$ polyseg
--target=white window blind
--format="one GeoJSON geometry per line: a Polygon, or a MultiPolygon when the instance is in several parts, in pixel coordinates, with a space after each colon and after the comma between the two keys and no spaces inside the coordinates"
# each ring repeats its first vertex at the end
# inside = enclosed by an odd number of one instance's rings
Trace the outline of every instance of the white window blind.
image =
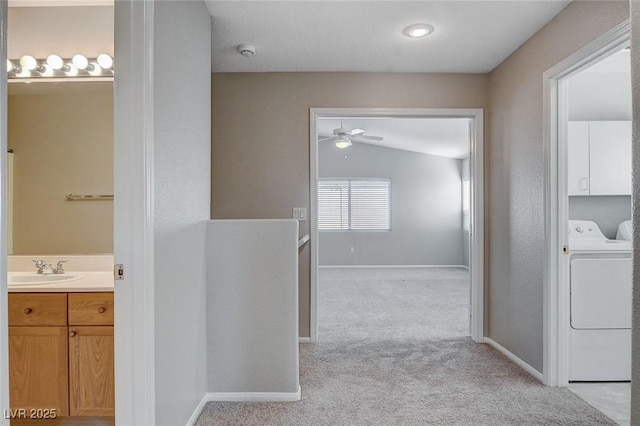
{"type": "Polygon", "coordinates": [[[462,185],[462,192],[463,222],[463,230],[468,232],[470,229],[470,180],[463,180],[462,185]]]}
{"type": "Polygon", "coordinates": [[[321,179],[318,185],[318,225],[320,230],[390,230],[390,179],[321,179]]]}

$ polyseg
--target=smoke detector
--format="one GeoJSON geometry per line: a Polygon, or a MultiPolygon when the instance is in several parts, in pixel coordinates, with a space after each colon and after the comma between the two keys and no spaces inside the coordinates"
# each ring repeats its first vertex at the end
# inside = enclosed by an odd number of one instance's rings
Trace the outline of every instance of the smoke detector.
{"type": "Polygon", "coordinates": [[[237,49],[240,54],[246,57],[252,57],[256,54],[256,50],[255,46],[247,44],[240,44],[237,49]]]}

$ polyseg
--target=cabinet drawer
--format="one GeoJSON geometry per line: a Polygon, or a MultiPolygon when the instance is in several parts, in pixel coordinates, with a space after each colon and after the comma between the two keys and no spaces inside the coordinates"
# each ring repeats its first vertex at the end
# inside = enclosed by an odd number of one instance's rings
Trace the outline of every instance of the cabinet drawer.
{"type": "Polygon", "coordinates": [[[113,293],[69,293],[69,308],[68,317],[70,325],[114,325],[114,310],[113,293]]]}
{"type": "Polygon", "coordinates": [[[10,293],[8,298],[9,312],[9,326],[67,326],[67,293],[58,294],[24,293],[20,294],[14,293],[10,293]]]}

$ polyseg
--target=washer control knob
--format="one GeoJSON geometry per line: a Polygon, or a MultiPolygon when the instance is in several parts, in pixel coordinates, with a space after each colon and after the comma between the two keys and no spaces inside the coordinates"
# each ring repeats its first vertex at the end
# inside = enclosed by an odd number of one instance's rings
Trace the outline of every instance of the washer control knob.
{"type": "Polygon", "coordinates": [[[584,230],[581,226],[577,226],[576,229],[577,232],[582,233],[584,232],[584,230]]]}

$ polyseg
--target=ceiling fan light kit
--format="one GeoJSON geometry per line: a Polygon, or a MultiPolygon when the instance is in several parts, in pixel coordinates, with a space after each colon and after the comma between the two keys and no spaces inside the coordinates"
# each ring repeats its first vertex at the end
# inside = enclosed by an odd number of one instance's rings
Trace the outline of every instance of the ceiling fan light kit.
{"type": "Polygon", "coordinates": [[[366,130],[358,128],[348,129],[344,127],[341,119],[340,127],[333,130],[332,135],[319,134],[318,142],[333,142],[337,148],[344,149],[352,146],[352,140],[356,138],[355,142],[378,141],[382,141],[384,137],[378,136],[373,136],[365,135],[366,130]]]}
{"type": "Polygon", "coordinates": [[[352,145],[352,143],[350,139],[345,138],[335,139],[335,146],[340,149],[344,149],[352,145]]]}

